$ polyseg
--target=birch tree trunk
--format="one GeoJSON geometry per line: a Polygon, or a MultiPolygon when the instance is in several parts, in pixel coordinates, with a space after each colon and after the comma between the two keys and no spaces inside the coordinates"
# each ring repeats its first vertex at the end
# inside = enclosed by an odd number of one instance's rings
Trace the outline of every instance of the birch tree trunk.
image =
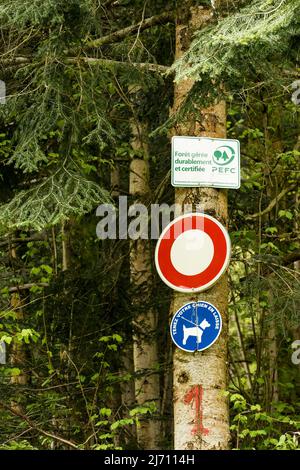
{"type": "MultiPolygon", "coordinates": [[[[15,368],[19,368],[21,372],[17,375],[10,378],[10,383],[17,386],[26,386],[30,381],[30,373],[28,369],[29,360],[28,355],[28,349],[26,345],[27,344],[14,342],[12,348],[10,358],[10,365],[15,368]]],[[[25,318],[24,309],[24,300],[27,295],[23,292],[19,291],[19,292],[12,293],[10,301],[11,309],[15,312],[16,324],[22,324],[25,318]]],[[[12,245],[10,248],[10,255],[13,268],[14,270],[14,263],[18,258],[16,245],[12,245]]],[[[18,413],[22,413],[23,409],[21,404],[13,401],[11,403],[11,408],[18,413]]],[[[27,290],[25,292],[29,294],[27,290]]]]}
{"type": "Polygon", "coordinates": [[[63,222],[62,225],[62,271],[66,271],[70,268],[71,258],[70,237],[71,221],[67,221],[69,222],[63,222]]]}
{"type": "MultiPolygon", "coordinates": [[[[283,152],[280,128],[277,123],[280,123],[280,116],[274,110],[270,111],[267,104],[264,103],[263,123],[265,144],[264,166],[266,193],[270,200],[276,199],[278,192],[278,179],[271,173],[275,163],[274,156],[283,152]],[[270,129],[278,128],[275,136],[270,135],[270,129]]],[[[278,350],[277,337],[278,333],[276,324],[276,320],[272,316],[272,292],[270,291],[268,295],[268,311],[262,327],[263,338],[265,338],[267,359],[266,364],[268,368],[267,383],[267,406],[270,410],[274,410],[274,403],[279,401],[278,365],[278,350]]],[[[263,216],[260,222],[272,226],[276,225],[278,207],[277,203],[270,213],[263,216]]],[[[269,273],[270,277],[274,276],[274,273],[269,273]]]]}
{"type": "MultiPolygon", "coordinates": [[[[138,239],[130,241],[130,263],[132,294],[132,302],[134,313],[133,331],[134,329],[133,344],[134,369],[136,374],[135,383],[135,397],[138,405],[143,405],[148,402],[155,402],[158,414],[160,410],[160,396],[159,377],[155,369],[158,363],[158,357],[156,336],[157,320],[156,315],[150,304],[152,283],[152,269],[151,246],[148,239],[138,239]]],[[[133,135],[132,146],[138,156],[132,159],[130,167],[130,192],[135,202],[144,202],[149,194],[149,175],[148,148],[146,140],[147,128],[145,124],[141,124],[132,119],[131,126],[133,135]]],[[[152,450],[157,449],[160,435],[160,420],[152,416],[141,420],[140,424],[137,428],[137,440],[140,448],[152,450]]]]}
{"type": "MultiPolygon", "coordinates": [[[[124,412],[123,418],[126,418],[129,410],[133,408],[135,404],[135,400],[134,371],[133,353],[132,334],[132,329],[128,334],[129,340],[126,336],[126,341],[120,351],[120,370],[119,368],[120,377],[127,375],[131,376],[130,380],[122,381],[120,383],[121,404],[124,412]]],[[[120,196],[120,167],[118,162],[116,162],[111,172],[111,196],[117,200],[120,196]]],[[[131,445],[136,442],[136,430],[135,426],[124,426],[124,440],[127,445],[131,445]]],[[[128,245],[126,244],[124,252],[124,258],[126,255],[126,264],[127,262],[128,245]]],[[[116,438],[119,440],[119,434],[115,439],[116,448],[120,446],[120,442],[116,442],[116,438]]]]}
{"type": "MultiPolygon", "coordinates": [[[[13,367],[19,367],[21,370],[21,374],[14,376],[12,376],[10,380],[12,384],[21,385],[25,385],[29,382],[28,363],[28,353],[26,345],[23,343],[15,343],[14,341],[12,348],[10,362],[13,367]]],[[[24,319],[24,301],[21,297],[21,292],[19,291],[12,294],[10,303],[13,311],[14,309],[16,316],[16,321],[21,323],[24,319]]],[[[17,249],[15,245],[10,246],[10,254],[12,265],[17,259],[17,249]]],[[[25,296],[24,292],[23,294],[24,298],[25,296]]]]}
{"type": "MultiPolygon", "coordinates": [[[[229,422],[228,403],[224,393],[227,387],[228,367],[227,362],[228,324],[227,316],[228,290],[227,275],[223,275],[221,279],[209,290],[200,294],[190,294],[174,293],[174,313],[187,302],[203,300],[211,303],[221,312],[223,323],[223,330],[217,342],[210,348],[202,352],[188,353],[176,348],[173,355],[174,373],[174,446],[176,450],[191,450],[227,449],[229,440],[229,422]],[[195,400],[189,400],[193,395],[195,400]]],[[[184,204],[191,204],[196,211],[196,205],[200,206],[202,211],[213,216],[226,226],[228,222],[227,201],[227,191],[209,188],[178,188],[175,194],[175,201],[182,214],[184,204]]],[[[226,111],[224,103],[219,103],[214,106],[203,110],[199,110],[200,116],[196,123],[192,118],[182,123],[174,130],[177,135],[218,137],[222,138],[226,137],[226,111]],[[201,130],[198,121],[202,121],[201,130]]],[[[201,28],[211,20],[212,10],[202,6],[189,6],[191,2],[185,1],[185,7],[178,11],[176,30],[176,51],[177,59],[188,48],[194,31],[201,28]]],[[[176,111],[193,85],[191,79],[179,82],[175,89],[174,113],[176,111]]]]}

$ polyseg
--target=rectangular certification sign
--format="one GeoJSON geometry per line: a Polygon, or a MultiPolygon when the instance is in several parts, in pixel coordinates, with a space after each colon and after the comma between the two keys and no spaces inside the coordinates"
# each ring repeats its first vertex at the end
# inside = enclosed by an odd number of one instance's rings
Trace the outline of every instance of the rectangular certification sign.
{"type": "Polygon", "coordinates": [[[238,140],[230,139],[219,139],[204,137],[197,137],[175,136],[172,139],[172,156],[171,179],[172,185],[176,187],[210,187],[236,189],[240,188],[240,144],[238,140]]]}

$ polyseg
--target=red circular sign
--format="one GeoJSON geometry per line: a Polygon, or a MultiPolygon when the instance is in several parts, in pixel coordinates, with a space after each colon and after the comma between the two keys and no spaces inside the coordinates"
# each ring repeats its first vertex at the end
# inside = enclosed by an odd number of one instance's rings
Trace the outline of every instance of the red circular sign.
{"type": "Polygon", "coordinates": [[[175,290],[182,292],[198,292],[207,289],[213,285],[225,271],[229,263],[230,255],[230,239],[227,231],[219,221],[208,215],[200,213],[193,213],[180,216],[170,223],[163,231],[157,243],[155,255],[155,262],[157,270],[162,280],[170,287],[175,290]]]}

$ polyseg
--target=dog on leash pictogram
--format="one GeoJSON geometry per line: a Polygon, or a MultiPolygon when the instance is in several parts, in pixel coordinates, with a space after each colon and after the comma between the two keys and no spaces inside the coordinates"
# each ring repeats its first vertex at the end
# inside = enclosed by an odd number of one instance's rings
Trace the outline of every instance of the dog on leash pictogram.
{"type": "Polygon", "coordinates": [[[197,343],[201,343],[202,336],[205,329],[210,327],[211,326],[205,318],[200,324],[199,326],[193,327],[187,327],[183,324],[183,345],[186,345],[187,341],[187,339],[191,336],[193,336],[197,338],[197,343]]]}

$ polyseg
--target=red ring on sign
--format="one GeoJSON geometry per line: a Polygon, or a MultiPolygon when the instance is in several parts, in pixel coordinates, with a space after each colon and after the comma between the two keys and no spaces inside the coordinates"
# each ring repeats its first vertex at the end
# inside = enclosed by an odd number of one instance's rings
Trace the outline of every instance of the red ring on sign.
{"type": "Polygon", "coordinates": [[[196,291],[203,290],[213,284],[222,274],[228,265],[230,252],[230,240],[228,234],[219,222],[215,219],[204,214],[190,214],[174,220],[165,230],[158,242],[156,253],[156,262],[158,267],[158,271],[163,280],[172,287],[181,291],[195,290],[196,291]],[[195,275],[186,275],[176,270],[171,261],[171,251],[173,244],[177,237],[187,230],[192,230],[195,229],[202,230],[211,238],[214,248],[214,253],[213,258],[209,266],[203,271],[195,275]],[[190,219],[187,223],[187,219],[190,219]]]}

